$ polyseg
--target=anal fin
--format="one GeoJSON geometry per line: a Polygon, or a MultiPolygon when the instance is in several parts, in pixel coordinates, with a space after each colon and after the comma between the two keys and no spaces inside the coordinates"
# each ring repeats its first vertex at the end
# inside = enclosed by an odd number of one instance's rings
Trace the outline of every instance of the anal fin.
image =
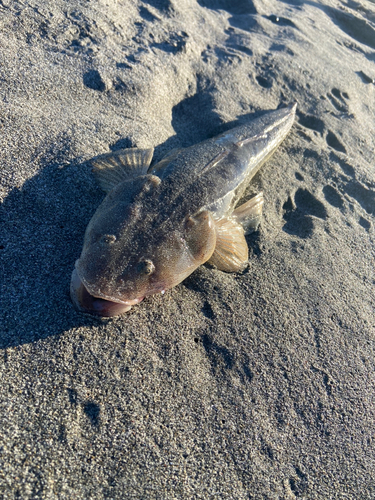
{"type": "Polygon", "coordinates": [[[116,151],[99,156],[91,161],[96,179],[101,188],[107,193],[112,190],[115,186],[121,182],[141,176],[146,175],[153,156],[154,148],[146,149],[130,148],[116,151]]]}
{"type": "Polygon", "coordinates": [[[231,217],[227,217],[219,220],[215,222],[216,232],[216,246],[213,254],[208,262],[214,265],[220,270],[228,272],[236,272],[244,270],[248,262],[248,247],[244,235],[244,231],[241,225],[231,217]]]}
{"type": "Polygon", "coordinates": [[[249,234],[257,230],[261,220],[262,214],[262,209],[264,201],[263,195],[262,191],[245,203],[235,209],[232,214],[231,217],[239,223],[243,228],[245,235],[249,234]]]}

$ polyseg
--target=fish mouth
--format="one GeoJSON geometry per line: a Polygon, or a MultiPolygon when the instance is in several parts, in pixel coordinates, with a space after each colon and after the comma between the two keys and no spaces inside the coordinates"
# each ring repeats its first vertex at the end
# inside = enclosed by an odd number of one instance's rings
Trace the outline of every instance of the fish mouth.
{"type": "Polygon", "coordinates": [[[110,300],[100,297],[96,297],[89,292],[79,276],[76,269],[74,269],[72,275],[70,289],[70,293],[73,304],[79,311],[91,314],[92,315],[104,317],[112,317],[117,316],[129,311],[133,305],[140,303],[144,297],[139,298],[126,301],[116,301],[110,300]]]}

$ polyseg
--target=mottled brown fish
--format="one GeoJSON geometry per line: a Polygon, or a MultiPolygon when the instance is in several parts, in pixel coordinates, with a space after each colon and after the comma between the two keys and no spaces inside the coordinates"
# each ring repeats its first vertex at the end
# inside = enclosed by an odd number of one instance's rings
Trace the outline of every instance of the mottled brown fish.
{"type": "Polygon", "coordinates": [[[174,150],[158,163],[150,167],[154,149],[125,149],[99,157],[92,162],[98,182],[107,195],[87,227],[81,256],[76,262],[71,281],[71,297],[78,310],[101,316],[116,316],[129,310],[146,296],[164,291],[178,284],[203,263],[208,262],[227,272],[242,271],[248,263],[248,250],[245,235],[258,228],[262,212],[263,196],[261,192],[239,207],[235,208],[250,180],[288,134],[295,117],[296,103],[288,107],[269,112],[253,121],[186,149],[174,150]]]}

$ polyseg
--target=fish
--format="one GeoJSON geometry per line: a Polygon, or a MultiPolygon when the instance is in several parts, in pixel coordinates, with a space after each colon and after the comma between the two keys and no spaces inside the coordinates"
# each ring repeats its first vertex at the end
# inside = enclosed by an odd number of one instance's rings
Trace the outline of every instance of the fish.
{"type": "Polygon", "coordinates": [[[81,312],[103,317],[114,317],[125,313],[148,296],[164,292],[180,283],[203,263],[208,263],[225,272],[241,272],[248,266],[249,252],[245,236],[257,230],[261,220],[264,199],[262,191],[237,207],[238,203],[250,182],[261,166],[274,152],[290,131],[295,117],[297,102],[286,107],[270,111],[253,120],[193,146],[170,151],[162,160],[152,166],[153,149],[132,148],[119,150],[96,157],[91,162],[96,180],[106,195],[90,221],[85,232],[82,252],[73,269],[70,290],[73,304],[81,312]]]}

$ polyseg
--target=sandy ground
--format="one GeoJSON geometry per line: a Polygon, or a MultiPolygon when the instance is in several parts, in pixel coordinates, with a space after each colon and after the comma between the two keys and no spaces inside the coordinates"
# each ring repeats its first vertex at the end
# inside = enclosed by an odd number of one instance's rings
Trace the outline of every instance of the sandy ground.
{"type": "Polygon", "coordinates": [[[1,198],[0,225],[1,290],[0,497],[6,499],[296,499],[375,499],[375,365],[375,233],[374,114],[375,92],[375,5],[372,1],[128,0],[0,0],[0,48],[1,198]],[[74,263],[80,253],[85,227],[103,197],[86,161],[99,154],[123,147],[155,147],[158,160],[170,149],[194,144],[256,116],[259,112],[295,101],[299,103],[297,120],[288,138],[256,177],[247,195],[262,189],[265,194],[264,218],[259,232],[248,238],[251,253],[250,268],[242,274],[228,274],[203,266],[180,285],[164,294],[148,298],[125,316],[109,321],[98,321],[75,311],[69,297],[69,282],[74,263]]]}

